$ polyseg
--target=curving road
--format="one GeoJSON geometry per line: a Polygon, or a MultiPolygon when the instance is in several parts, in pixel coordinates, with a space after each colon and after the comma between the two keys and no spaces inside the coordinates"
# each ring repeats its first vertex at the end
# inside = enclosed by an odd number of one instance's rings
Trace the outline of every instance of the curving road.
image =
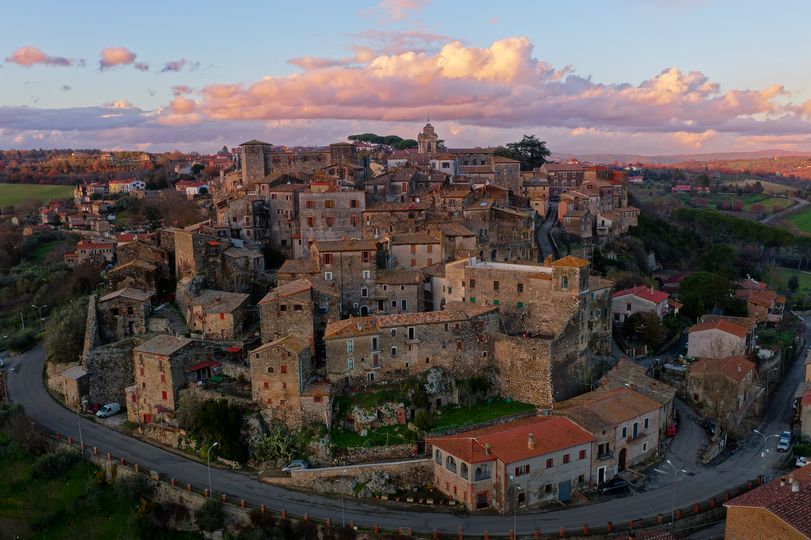
{"type": "MultiPolygon", "coordinates": [[[[202,487],[207,486],[207,469],[204,465],[109,429],[88,419],[81,418],[54,400],[46,390],[43,383],[44,355],[42,347],[38,347],[7,362],[14,369],[9,378],[9,398],[25,407],[27,413],[37,422],[47,428],[78,439],[80,422],[85,445],[98,447],[100,452],[108,452],[149,469],[158,471],[183,483],[190,483],[202,487]]],[[[657,487],[630,497],[610,499],[604,502],[541,513],[520,513],[517,518],[518,534],[530,534],[537,528],[544,532],[555,531],[561,526],[571,530],[587,524],[594,526],[670,513],[672,491],[667,479],[660,478],[651,483],[657,487]]],[[[344,511],[345,521],[367,526],[378,524],[383,528],[411,527],[418,532],[457,532],[461,526],[466,533],[506,533],[512,529],[513,516],[479,515],[459,516],[449,513],[406,511],[354,500],[346,500],[344,511]]],[[[262,483],[246,475],[222,469],[212,469],[213,490],[256,505],[263,504],[270,508],[300,515],[306,513],[316,518],[329,518],[339,523],[343,515],[340,500],[313,494],[297,492],[262,483]]],[[[759,456],[760,439],[756,437],[752,444],[718,466],[711,468],[701,467],[694,463],[678,462],[691,472],[676,485],[676,501],[679,508],[702,501],[759,474],[763,462],[759,456]]],[[[791,399],[803,370],[803,362],[798,361],[791,367],[791,374],[783,383],[773,401],[764,429],[771,433],[778,433],[785,428],[791,413],[791,399]]],[[[780,456],[773,452],[765,457],[770,464],[776,462],[780,456]]]]}

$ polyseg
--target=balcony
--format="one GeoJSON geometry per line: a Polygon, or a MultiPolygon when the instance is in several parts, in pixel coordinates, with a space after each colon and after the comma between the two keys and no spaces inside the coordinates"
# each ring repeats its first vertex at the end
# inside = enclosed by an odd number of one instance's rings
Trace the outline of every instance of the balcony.
{"type": "Polygon", "coordinates": [[[596,458],[597,461],[603,461],[608,460],[613,458],[613,451],[609,451],[597,455],[596,458]]]}

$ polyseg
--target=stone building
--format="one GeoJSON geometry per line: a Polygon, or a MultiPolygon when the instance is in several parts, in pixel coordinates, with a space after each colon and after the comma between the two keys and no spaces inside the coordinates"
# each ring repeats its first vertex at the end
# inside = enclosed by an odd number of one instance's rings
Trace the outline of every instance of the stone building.
{"type": "Polygon", "coordinates": [[[546,175],[549,187],[549,193],[551,198],[557,198],[565,191],[578,187],[583,181],[585,174],[584,168],[579,164],[553,163],[544,163],[539,169],[540,173],[546,175]]]}
{"type": "Polygon", "coordinates": [[[434,128],[430,123],[426,123],[422,130],[418,135],[417,139],[418,145],[418,154],[432,154],[438,152],[438,145],[439,139],[434,128]]]}
{"type": "Polygon", "coordinates": [[[407,204],[410,194],[414,193],[416,189],[416,179],[421,170],[413,166],[404,166],[395,168],[371,179],[367,182],[365,186],[367,201],[384,202],[407,204]]]}
{"type": "Polygon", "coordinates": [[[452,261],[462,257],[467,257],[476,256],[478,252],[478,248],[477,235],[466,227],[463,221],[448,221],[444,220],[441,222],[433,223],[429,223],[427,227],[429,231],[439,234],[442,262],[452,261]]]}
{"type": "Polygon", "coordinates": [[[708,416],[719,422],[725,429],[737,426],[740,422],[747,406],[755,397],[755,364],[742,356],[730,356],[725,358],[703,358],[696,361],[689,368],[686,378],[686,391],[691,402],[708,416]]]}
{"type": "Polygon", "coordinates": [[[660,406],[658,402],[629,388],[620,388],[595,390],[555,404],[554,413],[567,417],[594,435],[591,454],[592,458],[591,479],[595,487],[631,466],[641,463],[654,456],[658,450],[660,435],[660,406]]]}
{"type": "Polygon", "coordinates": [[[528,210],[519,210],[497,206],[487,200],[466,206],[463,211],[466,226],[478,236],[479,258],[484,260],[510,262],[525,261],[534,261],[537,257],[537,247],[533,238],[534,224],[532,213],[528,210]]]}
{"type": "Polygon", "coordinates": [[[192,331],[201,334],[203,338],[215,340],[241,340],[245,321],[245,311],[250,296],[245,294],[214,290],[203,290],[189,301],[188,310],[186,317],[187,323],[192,331]]]}
{"type": "Polygon", "coordinates": [[[307,185],[299,183],[287,183],[271,187],[266,184],[261,185],[264,190],[260,192],[267,202],[270,216],[269,222],[270,232],[270,245],[275,249],[283,253],[288,258],[295,257],[294,243],[301,240],[299,225],[299,194],[304,190],[309,189],[307,185]]]}
{"type": "Polygon", "coordinates": [[[299,428],[303,425],[315,422],[331,426],[331,385],[325,381],[317,379],[313,374],[313,362],[310,348],[307,341],[293,335],[289,335],[270,342],[250,351],[249,356],[253,400],[258,404],[265,419],[282,421],[292,428],[299,428]]]}
{"type": "Polygon", "coordinates": [[[258,304],[261,322],[261,339],[263,344],[278,340],[289,334],[307,342],[316,359],[324,359],[323,335],[328,322],[340,319],[339,293],[335,286],[317,277],[306,277],[285,283],[270,291],[258,304]]]}
{"type": "Polygon", "coordinates": [[[260,251],[246,248],[233,246],[231,240],[200,232],[175,229],[173,232],[174,236],[176,276],[180,283],[195,278],[203,279],[208,288],[233,292],[242,292],[250,290],[256,283],[265,280],[264,257],[260,251]]]}
{"type": "Polygon", "coordinates": [[[301,238],[294,244],[294,253],[296,258],[305,258],[309,253],[310,244],[314,241],[335,241],[344,238],[361,238],[363,233],[362,220],[362,215],[366,205],[365,192],[352,189],[339,188],[335,183],[321,182],[317,183],[313,182],[310,186],[310,190],[299,192],[299,227],[301,238]]]}
{"type": "Polygon", "coordinates": [[[132,349],[145,340],[145,336],[135,336],[95,347],[84,353],[82,362],[84,367],[89,374],[89,387],[88,398],[91,404],[102,405],[113,402],[126,406],[126,388],[131,386],[135,383],[132,349]]]}
{"type": "Polygon", "coordinates": [[[160,237],[156,236],[150,239],[150,242],[138,240],[117,245],[117,261],[118,265],[122,265],[135,261],[155,265],[156,285],[159,288],[149,290],[167,290],[173,287],[174,281],[174,266],[171,260],[171,253],[164,247],[152,243],[160,237]]]}
{"type": "Polygon", "coordinates": [[[132,352],[135,380],[135,385],[126,388],[126,402],[129,421],[148,424],[159,419],[171,420],[176,409],[179,390],[187,384],[187,368],[194,360],[194,351],[191,339],[167,335],[159,335],[135,347],[132,352]]]}
{"type": "Polygon", "coordinates": [[[529,200],[530,206],[537,214],[540,218],[545,218],[549,209],[550,196],[549,191],[549,185],[546,179],[536,179],[534,178],[523,182],[522,190],[524,194],[529,200]]]}
{"type": "MultiPolygon", "coordinates": [[[[459,260],[445,265],[444,291],[439,303],[460,301],[497,307],[501,315],[503,334],[496,336],[496,366],[504,395],[548,407],[555,401],[576,395],[592,384],[602,357],[610,354],[611,321],[609,311],[611,286],[609,282],[588,275],[588,261],[569,256],[540,265],[481,262],[474,258],[459,260]]],[[[433,300],[435,306],[438,298],[434,293],[433,300]]]]}
{"type": "Polygon", "coordinates": [[[493,173],[492,183],[494,185],[517,191],[520,186],[520,162],[516,160],[502,156],[498,156],[494,155],[492,159],[493,173]]]}
{"type": "Polygon", "coordinates": [[[425,305],[424,276],[420,270],[409,270],[396,269],[392,270],[378,270],[372,300],[377,303],[372,312],[379,314],[414,313],[425,311],[425,305]]]}
{"type": "Polygon", "coordinates": [[[327,357],[327,374],[334,381],[370,383],[421,372],[435,366],[444,367],[457,374],[480,373],[484,367],[492,365],[494,335],[498,332],[498,316],[496,307],[468,304],[453,304],[440,311],[352,318],[328,323],[324,337],[327,357]]]}
{"type": "Polygon", "coordinates": [[[422,269],[442,260],[440,235],[424,230],[412,233],[392,234],[388,236],[387,249],[389,256],[389,264],[390,268],[413,269],[422,269]]]}
{"type": "Polygon", "coordinates": [[[228,229],[228,237],[241,240],[251,247],[262,246],[270,237],[271,216],[269,206],[264,198],[258,195],[247,195],[239,198],[230,199],[225,206],[216,210],[217,217],[216,222],[228,229]]]}
{"type": "Polygon", "coordinates": [[[284,261],[282,265],[277,271],[276,275],[278,285],[279,285],[302,278],[319,276],[320,272],[317,265],[313,263],[311,259],[288,259],[284,261]]]}
{"type": "Polygon", "coordinates": [[[270,173],[271,167],[271,150],[272,146],[268,143],[256,140],[253,140],[240,144],[240,160],[242,176],[242,184],[247,187],[252,186],[263,180],[270,173]]]}
{"type": "Polygon", "coordinates": [[[368,314],[371,304],[371,299],[377,277],[379,244],[373,240],[327,240],[314,242],[310,248],[310,257],[312,264],[318,268],[324,280],[334,284],[339,290],[341,313],[368,314]]]}
{"type": "Polygon", "coordinates": [[[661,320],[670,311],[669,300],[669,294],[643,285],[615,292],[612,296],[612,314],[614,322],[620,324],[624,323],[627,318],[638,313],[650,313],[654,314],[661,320]]]}
{"type": "Polygon", "coordinates": [[[623,357],[611,370],[604,374],[598,383],[599,388],[605,390],[621,388],[629,388],[659,403],[659,418],[660,422],[659,429],[660,435],[666,432],[668,427],[675,419],[674,399],[676,394],[676,388],[647,375],[644,367],[623,357]]]}
{"type": "Polygon", "coordinates": [[[540,416],[447,436],[428,439],[432,447],[434,485],[446,495],[471,510],[493,509],[502,513],[513,511],[518,507],[530,507],[549,501],[568,501],[574,490],[591,485],[592,434],[567,418],[556,416],[540,416]]]}
{"type": "Polygon", "coordinates": [[[132,260],[123,264],[119,264],[107,272],[108,282],[111,289],[121,289],[130,287],[144,290],[157,291],[159,283],[156,266],[147,262],[140,260],[132,260]]]}
{"type": "Polygon", "coordinates": [[[147,319],[151,311],[150,300],[154,292],[132,288],[126,288],[109,293],[98,300],[97,304],[99,329],[101,339],[106,342],[116,341],[128,336],[147,333],[147,319]]]}
{"type": "Polygon", "coordinates": [[[367,206],[363,213],[363,238],[379,240],[386,235],[404,233],[415,233],[425,226],[427,203],[379,203],[374,205],[367,206]]]}

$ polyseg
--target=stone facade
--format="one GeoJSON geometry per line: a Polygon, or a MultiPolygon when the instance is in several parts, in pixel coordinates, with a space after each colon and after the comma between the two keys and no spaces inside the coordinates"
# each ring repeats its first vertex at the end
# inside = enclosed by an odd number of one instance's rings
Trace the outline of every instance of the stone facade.
{"type": "Polygon", "coordinates": [[[423,203],[383,203],[367,206],[363,212],[363,238],[379,240],[387,235],[405,233],[415,233],[425,225],[427,204],[423,203]]]}
{"type": "Polygon", "coordinates": [[[123,407],[127,406],[125,389],[135,383],[132,359],[132,349],[144,340],[141,338],[129,338],[95,348],[84,355],[83,364],[90,374],[89,397],[91,403],[97,403],[101,405],[112,402],[119,403],[123,407]]]}
{"type": "Polygon", "coordinates": [[[252,247],[261,246],[269,239],[271,218],[269,206],[263,198],[257,195],[247,195],[239,198],[229,200],[225,207],[217,209],[217,223],[226,227],[230,233],[229,237],[243,240],[248,245],[252,247]]]}
{"type": "Polygon", "coordinates": [[[199,332],[205,339],[222,340],[237,340],[242,339],[243,327],[245,320],[245,311],[250,296],[246,294],[212,290],[203,290],[190,301],[186,319],[188,325],[193,332],[199,332]]]}
{"type": "Polygon", "coordinates": [[[288,183],[271,187],[266,184],[260,185],[260,194],[264,196],[267,202],[270,215],[270,245],[275,249],[281,252],[288,258],[293,258],[295,254],[294,243],[301,245],[301,238],[299,226],[299,193],[308,188],[305,184],[295,183],[288,183]]]}
{"type": "Polygon", "coordinates": [[[259,405],[266,419],[281,421],[294,428],[313,422],[320,422],[330,426],[331,406],[331,393],[329,383],[316,381],[313,376],[313,362],[309,345],[306,341],[294,336],[287,336],[261,346],[249,352],[252,392],[253,400],[259,405]]]}
{"type": "Polygon", "coordinates": [[[377,278],[379,244],[372,240],[337,240],[335,241],[319,241],[312,244],[310,251],[310,256],[313,266],[317,267],[321,273],[321,277],[326,281],[332,283],[337,287],[340,297],[341,313],[368,314],[372,302],[371,298],[377,278]]]}
{"type": "Polygon", "coordinates": [[[414,269],[422,269],[442,260],[440,235],[424,231],[412,233],[394,234],[389,237],[387,245],[390,259],[389,264],[391,268],[414,269]]]}
{"type": "Polygon", "coordinates": [[[323,335],[328,321],[339,320],[339,293],[335,287],[319,278],[314,277],[300,279],[283,284],[268,293],[258,304],[261,322],[261,343],[268,343],[290,335],[305,340],[316,358],[320,360],[324,358],[323,335]]]}
{"type": "Polygon", "coordinates": [[[379,314],[416,313],[425,311],[425,302],[424,279],[423,274],[418,270],[378,270],[373,296],[373,312],[379,314]]]}
{"type": "Polygon", "coordinates": [[[115,341],[132,335],[147,333],[147,319],[151,311],[150,299],[154,293],[132,288],[125,288],[108,294],[100,298],[97,303],[100,337],[105,342],[115,341]]]}
{"type": "Polygon", "coordinates": [[[187,368],[195,359],[195,351],[192,340],[168,335],[159,335],[134,348],[132,354],[135,384],[125,389],[128,420],[138,423],[150,423],[158,419],[171,420],[177,407],[179,390],[187,384],[187,368]]]}
{"type": "Polygon", "coordinates": [[[129,287],[143,290],[158,291],[158,281],[157,266],[140,260],[135,260],[120,264],[108,271],[107,275],[110,288],[114,290],[129,288],[129,287]]]}
{"type": "Polygon", "coordinates": [[[362,222],[362,214],[365,207],[365,192],[352,189],[340,189],[332,184],[311,183],[309,191],[303,191],[299,193],[299,228],[302,241],[294,246],[295,258],[302,258],[309,255],[310,244],[315,241],[325,241],[338,240],[342,238],[361,238],[363,233],[362,222]]]}
{"type": "MultiPolygon", "coordinates": [[[[148,243],[144,241],[138,240],[121,244],[117,248],[117,256],[118,268],[135,261],[155,266],[154,270],[156,283],[155,284],[159,289],[144,287],[147,290],[161,290],[165,288],[170,288],[172,280],[174,276],[174,268],[170,261],[171,255],[165,247],[148,243]]],[[[145,266],[140,268],[148,275],[151,270],[147,270],[145,266]]],[[[142,281],[149,278],[141,277],[142,281]]],[[[152,241],[161,239],[159,237],[152,241]]],[[[134,272],[134,269],[128,272],[134,272]]]]}
{"type": "Polygon", "coordinates": [[[460,376],[476,374],[491,363],[495,336],[499,324],[497,310],[493,307],[454,304],[447,306],[445,311],[354,318],[333,322],[327,326],[325,337],[328,376],[334,381],[373,383],[387,379],[396,379],[423,371],[435,366],[443,367],[460,376]]]}

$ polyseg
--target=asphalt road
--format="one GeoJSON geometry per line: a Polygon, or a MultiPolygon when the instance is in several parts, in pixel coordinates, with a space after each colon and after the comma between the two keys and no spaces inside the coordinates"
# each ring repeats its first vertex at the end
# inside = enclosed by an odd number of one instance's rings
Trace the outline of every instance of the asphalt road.
{"type": "Polygon", "coordinates": [[[548,237],[548,233],[556,223],[557,209],[557,203],[551,203],[545,218],[541,223],[537,225],[534,231],[535,241],[539,248],[539,262],[543,261],[546,256],[551,255],[555,256],[553,249],[548,237]]]}
{"type": "MultiPolygon", "coordinates": [[[[52,398],[45,389],[42,376],[45,361],[43,349],[39,346],[25,354],[9,360],[14,371],[9,378],[9,395],[11,400],[21,404],[35,421],[47,428],[78,439],[80,423],[85,446],[97,446],[100,452],[109,452],[148,469],[158,471],[181,482],[207,487],[207,466],[112,430],[85,418],[79,418],[52,398]]],[[[604,502],[539,513],[519,513],[517,519],[518,534],[531,534],[536,527],[546,532],[555,531],[560,527],[576,529],[584,525],[599,526],[609,521],[621,523],[627,520],[669,514],[671,509],[672,484],[662,483],[659,487],[628,497],[610,499],[604,502]]],[[[412,527],[415,531],[426,532],[436,529],[441,532],[455,532],[461,527],[468,533],[505,533],[513,528],[513,516],[476,515],[460,516],[448,513],[422,512],[391,509],[365,502],[346,499],[343,514],[347,522],[370,526],[378,523],[381,528],[393,529],[403,526],[412,527]]],[[[246,475],[222,469],[211,469],[213,491],[273,509],[300,515],[306,513],[315,518],[330,518],[339,524],[342,517],[341,501],[317,495],[292,491],[262,483],[246,475]]],[[[702,501],[759,474],[763,462],[760,457],[760,443],[753,443],[713,469],[684,464],[691,471],[676,484],[676,503],[680,508],[702,501]]],[[[803,372],[803,361],[794,364],[773,400],[763,428],[769,433],[778,433],[787,427],[791,412],[791,399],[803,372]]],[[[774,451],[766,456],[767,463],[776,462],[778,455],[774,451]]]]}

